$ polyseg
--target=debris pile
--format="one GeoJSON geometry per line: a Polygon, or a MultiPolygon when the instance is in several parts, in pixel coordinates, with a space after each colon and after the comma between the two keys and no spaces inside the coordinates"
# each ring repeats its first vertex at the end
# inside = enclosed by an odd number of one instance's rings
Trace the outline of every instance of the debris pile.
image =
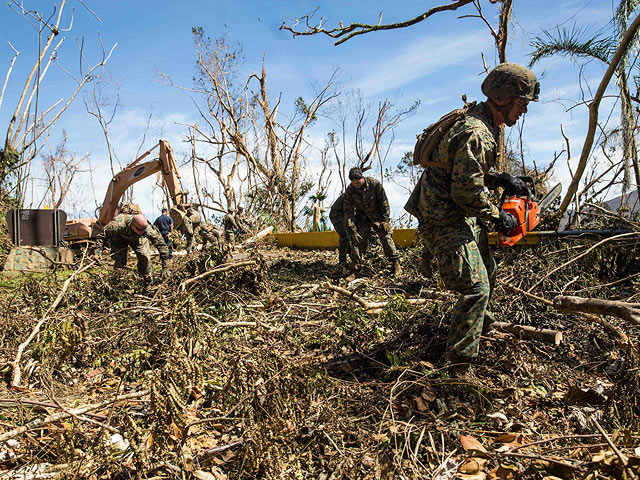
{"type": "Polygon", "coordinates": [[[425,279],[418,274],[418,252],[403,251],[403,277],[390,278],[379,252],[371,252],[367,267],[357,277],[336,278],[334,252],[304,252],[263,247],[232,256],[230,251],[213,247],[173,261],[171,276],[145,287],[134,272],[83,263],[71,279],[68,272],[3,280],[0,300],[2,371],[0,442],[0,466],[10,478],[216,478],[461,478],[465,479],[570,478],[630,478],[640,475],[637,325],[621,317],[584,312],[564,313],[553,306],[556,296],[570,296],[621,302],[631,311],[640,307],[640,234],[627,236],[499,251],[499,277],[492,303],[497,322],[562,332],[560,344],[527,337],[526,331],[495,328],[484,335],[479,360],[461,374],[450,373],[443,363],[450,311],[455,297],[441,288],[438,275],[425,279]],[[22,375],[15,383],[17,365],[22,375]]]}

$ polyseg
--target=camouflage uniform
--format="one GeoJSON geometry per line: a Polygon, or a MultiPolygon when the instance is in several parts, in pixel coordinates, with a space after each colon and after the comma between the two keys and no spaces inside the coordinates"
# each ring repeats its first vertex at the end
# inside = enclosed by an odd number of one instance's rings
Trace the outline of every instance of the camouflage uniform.
{"type": "Polygon", "coordinates": [[[347,254],[351,257],[352,262],[356,262],[349,234],[344,217],[344,195],[340,195],[334,202],[330,208],[329,217],[331,222],[339,236],[339,244],[338,248],[339,256],[339,263],[345,265],[347,261],[347,254]]]}
{"type": "Polygon", "coordinates": [[[353,234],[355,229],[362,238],[361,244],[354,244],[354,250],[357,257],[365,251],[372,229],[377,234],[382,244],[384,252],[388,259],[395,264],[399,261],[399,256],[392,238],[392,232],[390,224],[390,209],[387,197],[382,184],[373,177],[364,177],[364,185],[359,189],[352,185],[348,186],[344,194],[344,218],[347,228],[353,234]]]}
{"type": "Polygon", "coordinates": [[[114,266],[117,268],[125,268],[127,263],[127,254],[129,245],[137,256],[137,270],[143,276],[148,278],[151,274],[151,253],[149,242],[151,241],[159,253],[163,267],[168,259],[168,249],[161,234],[152,224],[148,224],[143,236],[138,236],[130,226],[134,215],[120,214],[106,226],[97,237],[96,242],[96,248],[100,250],[106,244],[110,244],[111,251],[111,255],[115,262],[114,266]]]}
{"type": "Polygon", "coordinates": [[[204,246],[208,245],[210,243],[215,247],[220,247],[223,243],[222,237],[222,233],[214,226],[210,224],[202,224],[199,230],[204,246]]]}
{"type": "Polygon", "coordinates": [[[240,217],[239,219],[239,215],[231,211],[223,217],[224,234],[226,242],[233,243],[235,240],[235,233],[245,233],[246,229],[244,223],[240,217]]]}
{"type": "Polygon", "coordinates": [[[485,175],[496,165],[498,128],[486,102],[480,102],[469,110],[467,117],[453,125],[438,144],[431,157],[432,161],[451,165],[451,170],[434,166],[427,166],[417,186],[417,214],[420,225],[419,234],[424,244],[437,260],[440,273],[447,288],[459,292],[461,296],[453,309],[447,347],[450,355],[473,358],[478,355],[480,337],[485,319],[485,313],[495,282],[496,265],[488,245],[488,237],[485,222],[499,220],[499,209],[491,203],[488,188],[494,189],[489,176],[485,179],[485,175]]]}

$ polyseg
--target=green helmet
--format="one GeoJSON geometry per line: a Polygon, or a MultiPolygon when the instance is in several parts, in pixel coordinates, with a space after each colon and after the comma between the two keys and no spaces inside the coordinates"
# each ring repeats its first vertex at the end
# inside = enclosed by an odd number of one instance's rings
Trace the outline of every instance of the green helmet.
{"type": "Polygon", "coordinates": [[[484,95],[489,98],[495,100],[501,100],[511,98],[521,98],[528,101],[538,101],[538,97],[540,90],[540,85],[535,75],[527,68],[521,65],[514,63],[502,63],[494,68],[487,76],[481,85],[481,89],[484,95]]]}

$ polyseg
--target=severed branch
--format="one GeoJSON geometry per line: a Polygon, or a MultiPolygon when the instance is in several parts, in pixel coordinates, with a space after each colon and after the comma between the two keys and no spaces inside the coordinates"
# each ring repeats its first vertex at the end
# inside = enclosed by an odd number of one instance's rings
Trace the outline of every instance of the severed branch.
{"type": "Polygon", "coordinates": [[[499,331],[510,333],[520,338],[533,339],[547,343],[558,345],[562,342],[563,336],[561,331],[549,329],[542,329],[530,326],[513,324],[505,322],[496,322],[491,323],[492,328],[499,331]]]}
{"type": "Polygon", "coordinates": [[[456,10],[460,7],[469,4],[474,0],[458,0],[447,4],[433,7],[421,14],[411,19],[401,22],[389,24],[381,24],[382,12],[380,15],[378,24],[370,24],[354,23],[344,27],[340,21],[340,27],[336,28],[326,29],[322,26],[323,18],[321,18],[319,23],[313,27],[310,23],[315,11],[308,14],[295,20],[292,27],[285,24],[281,25],[280,30],[290,31],[294,36],[305,35],[324,34],[330,37],[339,39],[333,44],[340,45],[355,36],[381,30],[389,30],[408,27],[421,22],[438,12],[450,10],[456,10]],[[296,30],[295,26],[304,20],[306,26],[306,30],[296,30]]]}
{"type": "Polygon", "coordinates": [[[185,289],[188,285],[193,283],[204,278],[208,278],[214,274],[219,273],[233,269],[239,267],[252,265],[256,265],[256,262],[252,260],[248,260],[240,262],[220,265],[214,268],[194,277],[187,279],[179,285],[181,289],[185,289]]]}
{"type": "Polygon", "coordinates": [[[640,326],[640,309],[632,304],[619,301],[591,298],[585,298],[573,296],[561,296],[554,297],[553,305],[556,310],[566,312],[583,312],[614,316],[626,320],[640,326]]]}
{"type": "MultiPolygon", "coordinates": [[[[360,305],[365,311],[367,313],[372,315],[379,314],[388,303],[388,301],[378,302],[370,302],[366,300],[347,289],[329,283],[325,283],[324,286],[328,289],[350,298],[360,305]]],[[[453,294],[446,292],[441,292],[433,290],[428,290],[424,292],[429,298],[407,299],[405,300],[412,305],[421,305],[435,300],[444,299],[449,299],[453,298],[453,294]]]]}
{"type": "Polygon", "coordinates": [[[115,402],[143,397],[149,393],[148,389],[119,396],[115,398],[101,402],[87,405],[73,409],[66,409],[65,411],[56,413],[48,416],[42,419],[37,419],[0,435],[0,443],[9,439],[17,436],[30,430],[39,428],[69,417],[82,415],[90,411],[97,410],[115,402]]]}

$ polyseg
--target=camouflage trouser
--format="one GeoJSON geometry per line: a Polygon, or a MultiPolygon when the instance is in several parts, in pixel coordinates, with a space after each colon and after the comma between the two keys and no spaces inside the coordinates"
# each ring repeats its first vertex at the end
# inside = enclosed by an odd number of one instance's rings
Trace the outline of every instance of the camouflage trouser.
{"type": "Polygon", "coordinates": [[[382,226],[382,223],[374,223],[368,220],[366,220],[361,223],[356,223],[358,233],[359,233],[362,238],[360,244],[356,246],[355,250],[359,261],[361,256],[366,250],[372,231],[376,233],[382,245],[385,255],[390,261],[394,262],[399,259],[399,255],[392,237],[392,231],[387,232],[382,226]]]}
{"type": "Polygon", "coordinates": [[[343,218],[329,217],[335,230],[339,237],[339,243],[338,247],[339,259],[339,264],[346,264],[348,255],[351,258],[352,262],[356,263],[355,253],[352,248],[352,244],[350,238],[350,236],[343,218]]]}
{"type": "Polygon", "coordinates": [[[199,231],[203,241],[203,247],[210,243],[214,246],[219,248],[222,244],[222,237],[219,231],[215,230],[210,230],[203,228],[199,231]]]}
{"type": "Polygon", "coordinates": [[[496,263],[489,248],[487,230],[483,223],[475,218],[467,218],[464,224],[453,226],[433,226],[422,231],[422,239],[430,251],[437,259],[439,271],[447,288],[462,294],[453,308],[447,344],[448,355],[474,358],[478,356],[479,344],[487,308],[495,282],[496,263]]]}
{"type": "Polygon", "coordinates": [[[185,246],[187,252],[192,252],[193,248],[194,229],[193,224],[186,214],[183,219],[182,231],[185,237],[186,243],[186,248],[185,246]]]}
{"type": "Polygon", "coordinates": [[[225,229],[224,232],[225,241],[229,243],[231,243],[235,242],[235,232],[232,230],[234,229],[225,229]]]}
{"type": "Polygon", "coordinates": [[[137,269],[140,274],[144,276],[148,276],[151,275],[151,252],[148,239],[146,237],[142,237],[136,241],[131,243],[119,238],[113,238],[111,241],[111,256],[115,262],[114,265],[115,268],[126,268],[127,262],[127,255],[129,246],[133,249],[137,259],[137,269]]]}

